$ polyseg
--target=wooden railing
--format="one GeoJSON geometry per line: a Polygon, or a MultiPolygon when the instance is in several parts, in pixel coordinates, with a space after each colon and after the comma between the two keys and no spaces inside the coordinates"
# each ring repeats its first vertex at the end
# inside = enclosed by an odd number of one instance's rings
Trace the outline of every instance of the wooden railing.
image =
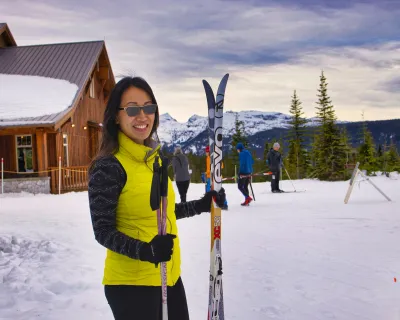
{"type": "Polygon", "coordinates": [[[74,167],[54,167],[50,168],[51,172],[51,193],[53,194],[64,193],[74,191],[83,191],[87,190],[88,186],[88,166],[76,166],[74,167]],[[61,176],[59,175],[61,171],[61,176]]]}

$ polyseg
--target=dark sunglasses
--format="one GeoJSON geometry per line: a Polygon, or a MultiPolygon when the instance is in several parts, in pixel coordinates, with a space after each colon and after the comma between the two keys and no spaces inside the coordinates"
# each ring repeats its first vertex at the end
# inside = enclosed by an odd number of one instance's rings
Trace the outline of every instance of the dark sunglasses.
{"type": "Polygon", "coordinates": [[[134,106],[120,107],[117,109],[121,110],[125,110],[127,114],[129,117],[133,117],[139,115],[139,114],[142,109],[144,113],[148,115],[153,114],[157,111],[158,105],[156,104],[148,104],[150,105],[140,106],[134,106]]]}

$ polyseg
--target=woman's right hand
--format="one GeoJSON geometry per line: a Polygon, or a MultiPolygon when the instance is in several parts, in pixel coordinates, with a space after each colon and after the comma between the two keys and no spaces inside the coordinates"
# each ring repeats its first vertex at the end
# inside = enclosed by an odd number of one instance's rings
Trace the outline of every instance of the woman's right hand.
{"type": "Polygon", "coordinates": [[[173,252],[173,240],[177,235],[167,234],[165,235],[158,235],[153,238],[150,243],[144,243],[140,250],[139,257],[141,261],[145,261],[157,264],[161,262],[165,262],[170,260],[173,252]]]}

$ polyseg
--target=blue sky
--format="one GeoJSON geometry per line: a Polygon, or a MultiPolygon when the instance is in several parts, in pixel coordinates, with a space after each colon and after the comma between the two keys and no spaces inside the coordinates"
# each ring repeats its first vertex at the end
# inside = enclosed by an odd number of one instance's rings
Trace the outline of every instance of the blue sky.
{"type": "Polygon", "coordinates": [[[7,0],[0,3],[1,20],[8,23],[19,45],[105,39],[115,75],[134,74],[145,77],[153,87],[162,112],[167,112],[180,121],[184,121],[193,114],[206,115],[206,101],[201,80],[206,79],[216,88],[221,77],[228,71],[231,75],[226,94],[226,109],[235,111],[246,110],[277,111],[287,114],[293,90],[297,90],[307,117],[315,116],[315,103],[320,74],[323,69],[329,83],[328,91],[336,108],[338,119],[359,121],[363,111],[367,120],[400,118],[400,1],[372,0],[357,1],[299,0],[262,1],[258,0],[193,0],[189,1],[177,0],[118,1],[118,6],[110,1],[101,0],[77,1],[47,1],[7,0]]]}

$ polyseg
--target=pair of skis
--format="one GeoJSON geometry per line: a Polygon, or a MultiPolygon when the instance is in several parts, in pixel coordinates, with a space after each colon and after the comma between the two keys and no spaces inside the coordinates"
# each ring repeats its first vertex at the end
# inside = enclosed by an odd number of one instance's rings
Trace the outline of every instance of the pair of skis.
{"type": "MultiPolygon", "coordinates": [[[[216,97],[215,98],[212,88],[206,80],[202,80],[206,95],[208,107],[208,126],[211,166],[211,189],[218,191],[222,188],[222,177],[221,173],[223,140],[223,114],[225,90],[229,76],[227,73],[222,79],[219,85],[216,97]]],[[[221,235],[222,217],[220,209],[213,198],[211,206],[211,241],[210,264],[209,287],[208,313],[207,320],[224,320],[224,307],[223,298],[222,275],[221,235]]]]}

